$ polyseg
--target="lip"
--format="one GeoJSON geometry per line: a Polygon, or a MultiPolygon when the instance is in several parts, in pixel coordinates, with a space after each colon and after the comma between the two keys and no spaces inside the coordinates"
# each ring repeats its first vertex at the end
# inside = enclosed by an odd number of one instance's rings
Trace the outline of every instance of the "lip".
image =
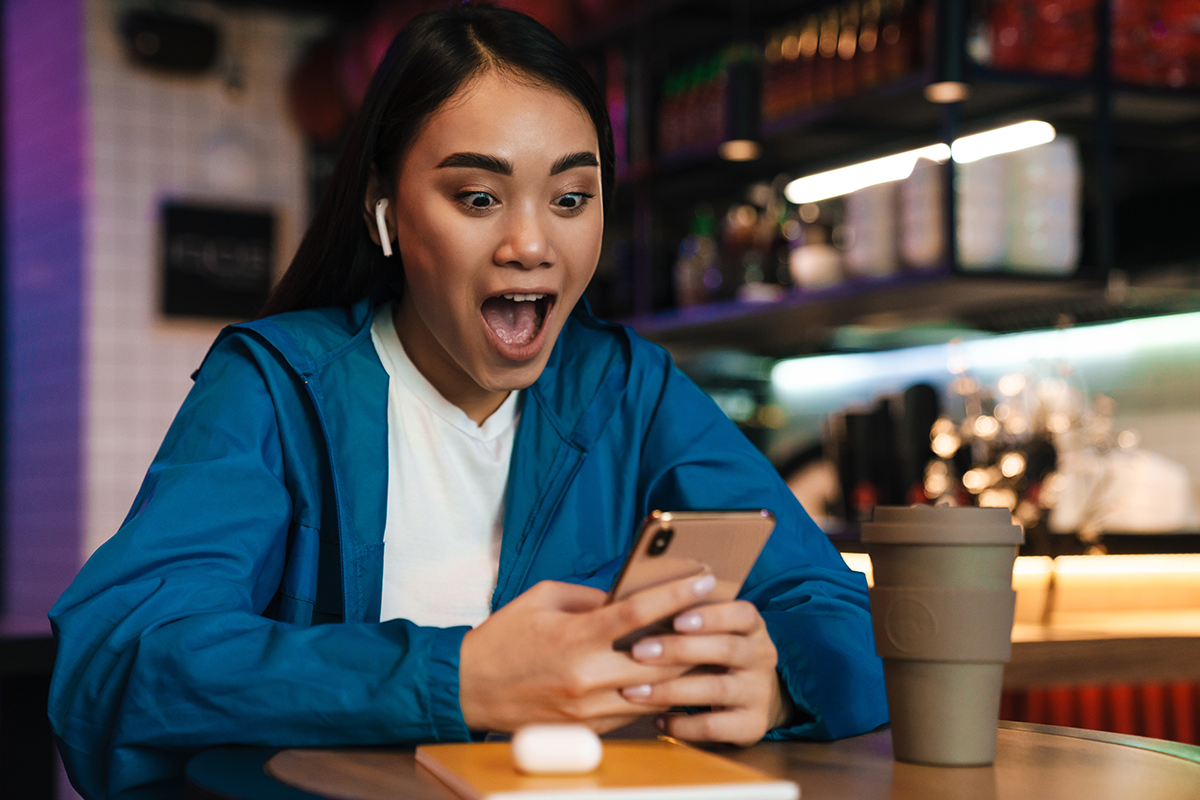
{"type": "Polygon", "coordinates": [[[557,306],[558,292],[544,288],[510,288],[488,294],[478,305],[480,321],[486,337],[494,350],[505,360],[516,362],[525,362],[536,358],[546,345],[551,317],[557,306]],[[523,345],[513,345],[499,339],[483,317],[482,308],[483,302],[494,297],[501,297],[507,294],[541,294],[546,296],[547,307],[539,330],[531,341],[523,345]]]}

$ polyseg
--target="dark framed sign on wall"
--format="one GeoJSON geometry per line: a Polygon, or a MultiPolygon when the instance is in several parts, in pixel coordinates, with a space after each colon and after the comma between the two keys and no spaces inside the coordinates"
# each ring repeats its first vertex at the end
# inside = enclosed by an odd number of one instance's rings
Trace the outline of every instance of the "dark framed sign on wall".
{"type": "Polygon", "coordinates": [[[170,200],[160,205],[162,240],[161,310],[166,316],[201,317],[225,319],[249,319],[258,315],[270,292],[272,267],[275,255],[276,222],[274,213],[270,210],[185,202],[170,200]]]}

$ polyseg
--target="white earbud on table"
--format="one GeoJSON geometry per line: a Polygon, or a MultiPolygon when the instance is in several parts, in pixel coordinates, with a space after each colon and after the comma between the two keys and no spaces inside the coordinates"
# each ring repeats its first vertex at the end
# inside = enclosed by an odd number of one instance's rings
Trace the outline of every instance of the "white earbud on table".
{"type": "Polygon", "coordinates": [[[527,725],[516,732],[511,741],[511,748],[514,764],[520,772],[531,774],[578,774],[590,772],[596,769],[602,759],[602,746],[599,737],[590,729],[580,725],[548,725],[527,725]]]}

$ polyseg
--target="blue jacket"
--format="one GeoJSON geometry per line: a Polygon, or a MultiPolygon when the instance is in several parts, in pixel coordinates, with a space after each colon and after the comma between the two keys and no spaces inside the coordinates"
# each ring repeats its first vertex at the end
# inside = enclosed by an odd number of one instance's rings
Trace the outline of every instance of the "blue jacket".
{"type": "MultiPolygon", "coordinates": [[[[469,739],[457,698],[459,647],[466,628],[424,628],[400,619],[379,623],[387,472],[387,380],[371,339],[372,306],[365,301],[351,308],[297,312],[230,327],[217,337],[120,530],[94,554],[49,614],[59,647],[48,709],[69,774],[84,797],[157,797],[179,792],[186,759],[210,745],[327,746],[469,739]]],[[[622,327],[596,321],[581,303],[565,327],[539,380],[525,393],[512,457],[494,609],[547,578],[609,588],[643,517],[652,509],[770,508],[778,525],[741,593],[760,609],[779,653],[779,670],[803,717],[798,725],[770,737],[836,738],[869,730],[887,721],[881,665],[874,651],[865,580],[846,566],[767,462],[704,394],[675,368],[667,354],[622,327]]]]}

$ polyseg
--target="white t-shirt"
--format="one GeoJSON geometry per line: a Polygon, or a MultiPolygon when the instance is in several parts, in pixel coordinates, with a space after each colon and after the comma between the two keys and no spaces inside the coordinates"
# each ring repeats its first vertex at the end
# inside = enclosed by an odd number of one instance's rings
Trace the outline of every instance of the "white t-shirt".
{"type": "Polygon", "coordinates": [[[388,408],[388,481],[381,613],[380,620],[401,618],[427,626],[477,625],[489,616],[491,597],[497,578],[506,485],[518,413],[518,392],[512,392],[483,425],[477,425],[464,411],[447,401],[421,374],[405,353],[394,328],[391,302],[379,306],[372,329],[373,343],[390,378],[388,408]]]}

